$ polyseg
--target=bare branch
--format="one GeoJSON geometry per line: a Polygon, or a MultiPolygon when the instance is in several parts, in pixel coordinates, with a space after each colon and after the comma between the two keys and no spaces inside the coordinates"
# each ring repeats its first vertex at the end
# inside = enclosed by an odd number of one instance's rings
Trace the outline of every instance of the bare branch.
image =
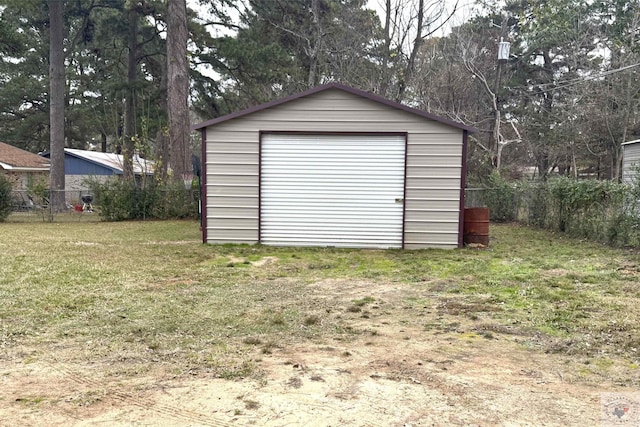
{"type": "Polygon", "coordinates": [[[204,26],[222,26],[227,28],[239,30],[243,28],[239,25],[221,21],[206,21],[201,24],[204,26]]]}

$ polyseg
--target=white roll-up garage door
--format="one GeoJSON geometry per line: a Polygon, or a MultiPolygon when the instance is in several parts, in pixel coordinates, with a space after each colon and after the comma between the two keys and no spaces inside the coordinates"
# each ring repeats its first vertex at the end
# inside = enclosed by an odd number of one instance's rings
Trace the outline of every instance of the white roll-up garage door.
{"type": "Polygon", "coordinates": [[[405,155],[405,136],[388,135],[318,135],[263,134],[261,141],[260,243],[273,245],[357,247],[382,248],[400,248],[402,244],[405,155]]]}

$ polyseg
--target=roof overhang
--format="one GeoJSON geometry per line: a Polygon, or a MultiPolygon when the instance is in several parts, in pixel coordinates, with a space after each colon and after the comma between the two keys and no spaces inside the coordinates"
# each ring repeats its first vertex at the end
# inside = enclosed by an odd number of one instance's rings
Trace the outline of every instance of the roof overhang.
{"type": "Polygon", "coordinates": [[[9,171],[18,172],[46,172],[50,171],[50,167],[23,167],[15,166],[1,162],[0,163],[0,167],[5,170],[9,171]]]}
{"type": "MultiPolygon", "coordinates": [[[[110,159],[106,161],[94,158],[84,152],[91,153],[107,154],[111,155],[120,156],[113,153],[89,152],[82,150],[68,148],[64,148],[64,154],[87,162],[110,170],[116,175],[123,175],[123,168],[120,162],[114,162],[114,159],[110,159]]],[[[139,176],[145,175],[150,176],[154,176],[154,166],[152,161],[143,160],[141,161],[134,158],[133,162],[134,170],[134,175],[139,176]]],[[[50,156],[50,152],[45,152],[40,155],[49,159],[50,156]]]]}
{"type": "Polygon", "coordinates": [[[627,145],[638,143],[640,143],[640,139],[636,139],[638,140],[634,140],[626,142],[625,142],[621,144],[622,146],[627,145]]]}

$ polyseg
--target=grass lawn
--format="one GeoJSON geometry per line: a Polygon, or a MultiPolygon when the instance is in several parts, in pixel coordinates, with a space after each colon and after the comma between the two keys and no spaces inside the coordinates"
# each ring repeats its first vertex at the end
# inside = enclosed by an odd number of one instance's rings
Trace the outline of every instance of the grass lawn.
{"type": "Polygon", "coordinates": [[[259,246],[211,246],[201,244],[198,223],[189,221],[108,223],[79,221],[60,223],[0,223],[0,359],[88,364],[97,362],[111,375],[140,376],[159,366],[176,376],[204,373],[221,378],[260,377],[259,356],[296,343],[346,341],[367,335],[375,337],[380,320],[418,325],[425,338],[446,334],[463,339],[495,340],[504,336],[535,352],[562,355],[580,381],[608,381],[629,386],[640,386],[640,255],[633,251],[615,249],[513,225],[491,225],[492,244],[488,250],[425,250],[421,251],[278,248],[259,246]],[[374,285],[394,290],[393,296],[366,290],[374,285]],[[340,292],[343,287],[357,292],[340,292]]]}

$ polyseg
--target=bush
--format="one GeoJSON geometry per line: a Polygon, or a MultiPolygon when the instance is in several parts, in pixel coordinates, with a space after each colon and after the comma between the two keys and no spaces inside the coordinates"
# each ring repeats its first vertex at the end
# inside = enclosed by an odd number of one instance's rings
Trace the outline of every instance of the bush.
{"type": "Polygon", "coordinates": [[[640,247],[640,218],[621,211],[621,213],[613,217],[609,224],[607,231],[607,242],[613,246],[627,246],[640,247]]]}
{"type": "Polygon", "coordinates": [[[489,208],[491,221],[500,222],[509,222],[517,219],[517,188],[515,184],[503,178],[497,173],[492,173],[489,178],[488,187],[485,194],[485,205],[489,208]]]}
{"type": "Polygon", "coordinates": [[[640,237],[640,227],[638,213],[628,200],[634,200],[632,189],[626,185],[610,181],[588,180],[578,180],[564,177],[560,177],[545,182],[521,185],[522,198],[526,207],[527,216],[524,220],[527,224],[556,231],[591,240],[604,242],[618,246],[637,245],[640,237]]]}
{"type": "Polygon", "coordinates": [[[611,233],[607,229],[615,223],[621,224],[618,220],[614,221],[623,211],[625,194],[628,189],[625,185],[609,181],[589,180],[577,180],[569,178],[558,178],[548,182],[551,199],[551,207],[556,229],[579,237],[586,237],[598,240],[607,240],[606,236],[611,233]]]}
{"type": "Polygon", "coordinates": [[[541,228],[548,227],[550,214],[549,213],[549,208],[550,198],[547,185],[544,183],[531,183],[526,181],[520,186],[521,190],[523,204],[525,207],[526,217],[525,222],[529,225],[541,228]]]}
{"type": "Polygon", "coordinates": [[[0,174],[0,222],[4,222],[11,212],[13,207],[12,188],[11,183],[5,178],[3,174],[0,174]]]}
{"type": "Polygon", "coordinates": [[[616,246],[640,246],[640,172],[639,179],[628,185],[610,181],[592,180],[580,180],[564,177],[555,178],[545,182],[508,181],[496,174],[491,175],[483,193],[483,202],[490,210],[491,220],[495,222],[520,221],[529,225],[566,233],[573,236],[601,242],[616,246]]]}
{"type": "Polygon", "coordinates": [[[102,219],[109,221],[116,221],[142,219],[165,219],[196,218],[198,214],[198,191],[186,190],[181,182],[173,182],[163,185],[153,182],[141,187],[134,183],[125,181],[119,178],[113,178],[104,182],[90,181],[88,184],[94,195],[94,203],[98,208],[98,212],[102,219]]]}

